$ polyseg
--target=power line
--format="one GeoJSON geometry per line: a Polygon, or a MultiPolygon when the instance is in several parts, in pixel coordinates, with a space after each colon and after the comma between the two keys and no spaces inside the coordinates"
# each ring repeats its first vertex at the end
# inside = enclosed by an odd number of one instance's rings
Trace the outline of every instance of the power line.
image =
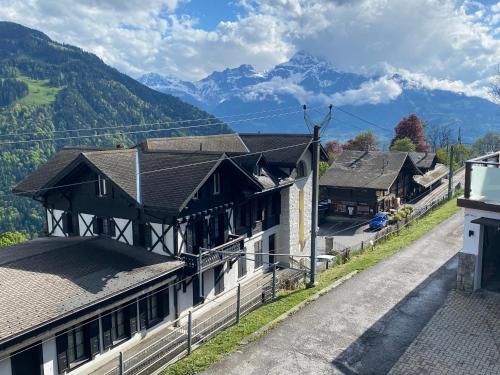
{"type": "MultiPolygon", "coordinates": [[[[274,112],[281,111],[286,109],[297,108],[297,106],[288,106],[269,110],[252,112],[248,112],[240,114],[227,115],[223,116],[214,116],[202,118],[181,120],[159,122],[145,123],[140,123],[124,125],[108,126],[104,127],[82,128],[74,129],[58,130],[54,130],[50,133],[69,133],[73,132],[115,129],[150,126],[159,125],[164,125],[200,121],[215,120],[223,118],[229,118],[245,116],[257,114],[268,113],[274,112]]],[[[27,132],[23,133],[14,133],[0,134],[0,137],[16,137],[21,136],[43,134],[43,132],[27,132]]]]}
{"type": "Polygon", "coordinates": [[[231,121],[223,122],[194,125],[182,127],[169,128],[163,129],[153,129],[133,131],[128,132],[112,133],[97,134],[65,137],[36,139],[26,140],[12,141],[0,142],[0,145],[19,144],[45,142],[49,141],[49,142],[73,139],[92,138],[119,135],[132,134],[136,134],[152,132],[156,132],[177,130],[222,125],[231,124],[256,120],[272,118],[298,113],[303,111],[299,110],[289,112],[257,117],[241,119],[231,121]]]}
{"type": "Polygon", "coordinates": [[[376,127],[384,131],[389,132],[390,132],[392,135],[393,131],[387,128],[381,126],[371,121],[365,119],[360,116],[357,115],[339,107],[335,106],[332,106],[336,109],[352,117],[364,122],[368,124],[376,127]]]}
{"type": "MultiPolygon", "coordinates": [[[[238,155],[230,156],[226,156],[223,160],[230,159],[235,159],[252,155],[256,155],[264,153],[277,151],[310,144],[315,141],[310,142],[305,142],[276,148],[242,154],[238,155]]],[[[205,164],[214,163],[220,160],[220,156],[219,158],[215,159],[208,160],[200,162],[192,163],[176,166],[157,169],[146,171],[139,172],[140,175],[160,172],[168,170],[180,169],[181,168],[205,164]]],[[[28,193],[35,193],[54,189],[58,189],[63,187],[67,187],[97,182],[97,180],[90,180],[86,181],[47,188],[31,190],[24,191],[20,193],[12,193],[15,195],[20,195],[28,193]]],[[[172,152],[176,152],[173,149],[172,152]]]]}

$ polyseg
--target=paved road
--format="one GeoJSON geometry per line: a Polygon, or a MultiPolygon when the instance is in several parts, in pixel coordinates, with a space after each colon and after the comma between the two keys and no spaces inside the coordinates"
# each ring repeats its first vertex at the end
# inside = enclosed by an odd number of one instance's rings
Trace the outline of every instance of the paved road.
{"type": "Polygon", "coordinates": [[[456,253],[461,246],[463,216],[460,212],[414,243],[388,259],[354,277],[309,305],[254,343],[229,356],[209,370],[207,374],[241,375],[252,374],[386,374],[442,304],[455,283],[456,273],[456,253]]]}

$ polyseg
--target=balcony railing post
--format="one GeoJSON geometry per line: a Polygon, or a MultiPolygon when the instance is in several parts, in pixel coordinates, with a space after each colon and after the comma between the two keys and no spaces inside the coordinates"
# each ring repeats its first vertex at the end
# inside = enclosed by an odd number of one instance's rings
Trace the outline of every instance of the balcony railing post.
{"type": "Polygon", "coordinates": [[[193,312],[189,311],[188,316],[188,320],[187,339],[187,350],[188,356],[191,352],[192,346],[192,313],[193,312]]]}
{"type": "Polygon", "coordinates": [[[472,166],[471,162],[468,162],[467,160],[465,167],[465,181],[464,198],[468,199],[470,198],[471,188],[471,178],[472,166]]]}
{"type": "Polygon", "coordinates": [[[276,264],[273,264],[272,267],[272,299],[274,300],[276,296],[276,264]]]}
{"type": "Polygon", "coordinates": [[[237,294],[236,309],[236,323],[238,323],[240,322],[241,306],[241,286],[238,282],[237,290],[237,294]]]}
{"type": "Polygon", "coordinates": [[[119,375],[123,375],[125,374],[125,370],[124,359],[123,352],[119,352],[119,375]]]}

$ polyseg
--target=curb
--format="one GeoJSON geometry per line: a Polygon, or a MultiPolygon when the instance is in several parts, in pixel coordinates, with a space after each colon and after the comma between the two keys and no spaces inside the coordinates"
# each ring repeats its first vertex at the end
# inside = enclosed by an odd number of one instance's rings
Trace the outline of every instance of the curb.
{"type": "Polygon", "coordinates": [[[255,340],[270,330],[276,325],[280,323],[288,318],[310,303],[316,300],[321,296],[329,292],[351,278],[358,273],[358,270],[355,270],[337,280],[330,285],[320,290],[309,297],[281,315],[273,320],[262,327],[239,342],[242,345],[246,345],[255,340]]]}

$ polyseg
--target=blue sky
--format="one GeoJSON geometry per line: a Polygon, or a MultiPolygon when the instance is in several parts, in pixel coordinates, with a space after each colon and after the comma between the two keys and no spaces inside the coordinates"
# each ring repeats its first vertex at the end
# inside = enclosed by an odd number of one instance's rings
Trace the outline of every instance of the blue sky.
{"type": "Polygon", "coordinates": [[[259,71],[265,71],[280,63],[287,61],[297,51],[303,50],[327,60],[343,71],[367,74],[399,73],[426,87],[447,89],[481,95],[486,90],[500,63],[500,2],[493,1],[455,0],[233,0],[106,0],[0,0],[0,19],[17,22],[44,32],[55,40],[79,46],[98,55],[107,63],[134,77],[149,72],[155,72],[188,80],[200,79],[217,70],[251,64],[259,71]]]}

